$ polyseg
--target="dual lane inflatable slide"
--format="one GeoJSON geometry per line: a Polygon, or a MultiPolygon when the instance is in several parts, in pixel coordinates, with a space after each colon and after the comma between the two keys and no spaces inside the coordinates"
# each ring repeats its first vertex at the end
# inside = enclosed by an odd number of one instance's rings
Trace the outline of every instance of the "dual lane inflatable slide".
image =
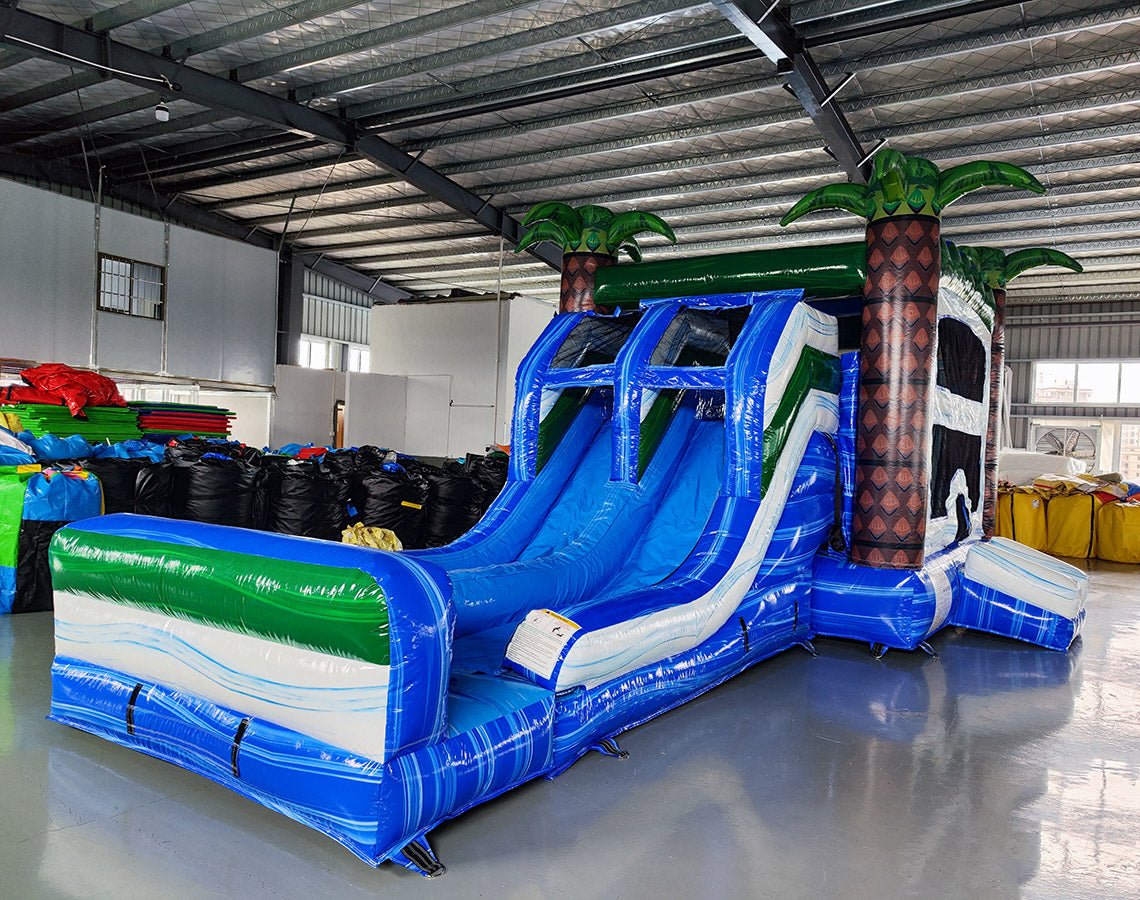
{"type": "MultiPolygon", "coordinates": [[[[1017,255],[956,249],[939,238],[938,214],[963,173],[884,151],[868,187],[844,185],[843,202],[874,200],[866,242],[612,267],[609,260],[577,260],[570,309],[554,318],[518,370],[509,481],[474,530],[444,549],[394,553],[284,536],[131,515],[112,515],[64,527],[52,544],[56,637],[51,718],[190,769],[333,837],[371,865],[390,859],[428,875],[443,871],[426,839],[434,826],[531,778],[557,775],[590,749],[621,755],[614,736],[698,695],[766,657],[822,634],[864,640],[876,650],[916,648],[944,625],[964,626],[1066,650],[1079,632],[1088,582],[1081,571],[1002,539],[986,539],[996,480],[993,442],[1000,385],[1003,288],[1017,255]],[[840,356],[838,314],[862,314],[861,352],[840,356]]],[[[970,167],[970,182],[1038,186],[1029,175],[970,167]]],[[[830,199],[815,191],[792,214],[819,207],[830,199]]]]}

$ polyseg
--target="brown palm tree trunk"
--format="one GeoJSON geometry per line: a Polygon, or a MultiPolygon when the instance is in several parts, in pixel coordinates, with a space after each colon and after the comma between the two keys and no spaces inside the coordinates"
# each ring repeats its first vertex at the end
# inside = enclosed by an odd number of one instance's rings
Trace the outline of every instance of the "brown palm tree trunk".
{"type": "Polygon", "coordinates": [[[998,433],[1003,392],[1005,344],[1004,335],[1004,316],[1006,293],[1005,288],[994,288],[992,292],[995,302],[994,323],[991,341],[990,377],[989,387],[990,403],[988,417],[985,459],[985,481],[982,522],[984,538],[994,537],[996,529],[997,492],[998,480],[998,433]]]}
{"type": "Polygon", "coordinates": [[[563,254],[559,313],[594,310],[594,295],[595,275],[598,269],[614,265],[617,261],[616,257],[606,254],[580,252],[563,254]]]}
{"type": "Polygon", "coordinates": [[[876,568],[914,569],[922,567],[928,507],[928,454],[931,436],[928,399],[932,388],[937,316],[937,296],[941,265],[938,218],[909,215],[883,219],[867,225],[867,266],[862,325],[859,404],[856,428],[856,480],[851,561],[876,568]]]}

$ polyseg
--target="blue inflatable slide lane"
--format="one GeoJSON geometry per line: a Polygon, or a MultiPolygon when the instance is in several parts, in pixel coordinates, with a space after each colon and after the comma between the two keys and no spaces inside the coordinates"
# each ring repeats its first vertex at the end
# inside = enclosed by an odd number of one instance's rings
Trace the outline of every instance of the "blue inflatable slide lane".
{"type": "Polygon", "coordinates": [[[508,485],[477,527],[448,548],[396,554],[305,539],[127,515],[86,520],[61,530],[52,545],[56,638],[51,718],[185,767],[325,833],[371,864],[390,859],[428,875],[442,871],[426,837],[437,824],[530,779],[559,773],[591,748],[619,754],[614,736],[693,697],[759,661],[810,637],[812,560],[834,523],[839,374],[835,320],[803,303],[800,290],[647,301],[634,312],[566,314],[553,320],[519,369],[508,485]]]}

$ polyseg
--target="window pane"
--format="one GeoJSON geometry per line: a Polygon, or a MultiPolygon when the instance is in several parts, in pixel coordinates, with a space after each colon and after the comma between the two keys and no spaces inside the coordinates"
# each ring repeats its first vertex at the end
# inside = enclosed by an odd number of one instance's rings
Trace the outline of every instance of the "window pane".
{"type": "Polygon", "coordinates": [[[1140,404],[1140,363],[1123,363],[1120,387],[1120,403],[1140,404]]]}
{"type": "Polygon", "coordinates": [[[1077,401],[1084,403],[1102,403],[1115,404],[1118,398],[1119,363],[1082,363],[1078,365],[1077,382],[1077,401]]]}
{"type": "Polygon", "coordinates": [[[310,352],[308,366],[315,369],[322,369],[326,368],[327,352],[327,342],[310,341],[310,352]]]}
{"type": "Polygon", "coordinates": [[[359,367],[358,371],[365,372],[370,372],[370,349],[361,349],[359,352],[359,367]]]}
{"type": "Polygon", "coordinates": [[[1132,481],[1140,481],[1140,424],[1130,423],[1122,423],[1120,430],[1120,473],[1124,479],[1132,481]]]}
{"type": "Polygon", "coordinates": [[[1034,402],[1039,403],[1073,403],[1075,387],[1075,363],[1036,363],[1035,369],[1034,402]]]}

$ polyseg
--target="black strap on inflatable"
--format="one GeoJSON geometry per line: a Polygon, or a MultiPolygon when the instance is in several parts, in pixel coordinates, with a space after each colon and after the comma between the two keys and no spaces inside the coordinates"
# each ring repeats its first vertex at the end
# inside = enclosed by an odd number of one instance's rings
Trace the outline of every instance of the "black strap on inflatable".
{"type": "Polygon", "coordinates": [[[738,619],[742,632],[744,644],[744,651],[748,653],[750,646],[749,632],[747,623],[743,616],[739,616],[738,619]]]}
{"type": "Polygon", "coordinates": [[[232,773],[235,778],[240,778],[240,774],[238,760],[241,741],[243,740],[251,720],[249,716],[242,719],[236,731],[231,750],[231,763],[232,773]]]}
{"type": "Polygon", "coordinates": [[[834,523],[828,535],[828,544],[831,549],[840,552],[846,552],[848,548],[843,532],[843,511],[844,489],[842,475],[842,465],[836,439],[833,435],[826,433],[824,435],[831,445],[835,455],[836,467],[833,514],[834,518],[834,523]]]}
{"type": "Polygon", "coordinates": [[[1016,493],[1012,492],[1008,495],[1010,500],[1010,516],[1011,538],[1012,540],[1017,541],[1016,531],[1015,504],[1016,493]]]}
{"type": "Polygon", "coordinates": [[[429,849],[414,841],[404,847],[401,852],[408,861],[418,868],[423,876],[429,878],[438,877],[446,872],[446,868],[434,855],[429,849]]]}
{"type": "Polygon", "coordinates": [[[1089,538],[1086,558],[1092,557],[1094,548],[1094,539],[1096,523],[1096,498],[1094,494],[1090,492],[1089,496],[1090,502],[1090,525],[1089,538]]]}
{"type": "Polygon", "coordinates": [[[134,718],[135,705],[142,688],[142,683],[136,683],[130,695],[126,709],[125,717],[127,733],[129,735],[133,735],[135,731],[134,718]]]}

